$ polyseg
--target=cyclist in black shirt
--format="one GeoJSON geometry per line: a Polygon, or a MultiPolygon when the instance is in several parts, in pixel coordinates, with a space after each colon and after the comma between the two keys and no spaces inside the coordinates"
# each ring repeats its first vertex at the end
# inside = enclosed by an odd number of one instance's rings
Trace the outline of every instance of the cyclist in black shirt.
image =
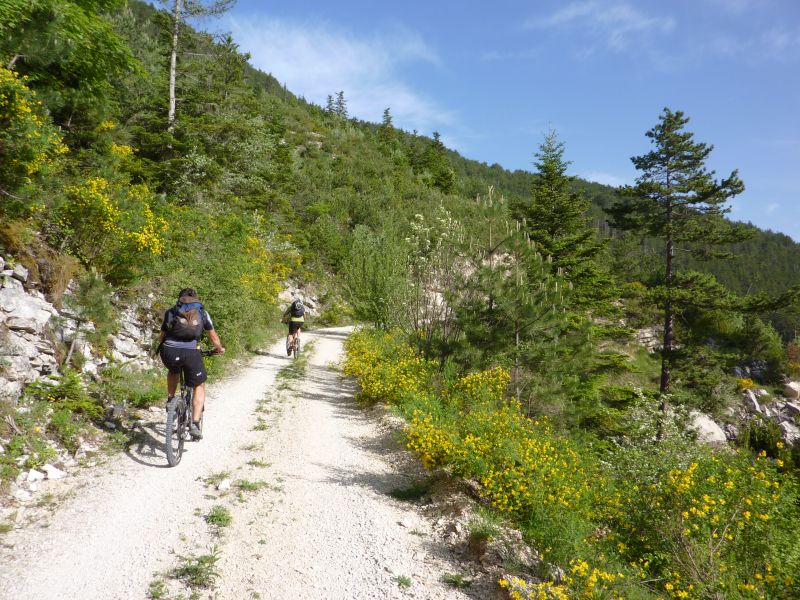
{"type": "Polygon", "coordinates": [[[190,433],[194,439],[201,439],[202,435],[199,428],[199,421],[202,414],[205,397],[205,383],[207,375],[202,356],[196,345],[206,331],[217,352],[221,354],[225,352],[210,316],[199,301],[195,289],[185,288],[180,292],[177,304],[166,311],[162,323],[160,335],[159,354],[163,363],[168,369],[167,381],[168,403],[174,397],[182,370],[187,385],[194,388],[193,412],[190,433]]]}

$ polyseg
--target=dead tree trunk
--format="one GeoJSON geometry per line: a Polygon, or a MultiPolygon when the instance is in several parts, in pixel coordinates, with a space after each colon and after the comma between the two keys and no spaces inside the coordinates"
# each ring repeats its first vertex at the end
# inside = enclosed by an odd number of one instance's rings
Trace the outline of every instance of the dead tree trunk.
{"type": "Polygon", "coordinates": [[[174,129],[175,116],[176,110],[176,93],[175,89],[176,85],[177,54],[182,5],[182,0],[175,0],[173,10],[173,30],[170,61],[169,88],[168,132],[172,133],[174,129]]]}

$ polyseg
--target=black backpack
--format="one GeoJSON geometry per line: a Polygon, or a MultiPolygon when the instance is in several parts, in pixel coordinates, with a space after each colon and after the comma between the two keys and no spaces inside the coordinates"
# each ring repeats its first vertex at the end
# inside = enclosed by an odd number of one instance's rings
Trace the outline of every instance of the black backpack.
{"type": "Polygon", "coordinates": [[[304,317],[305,308],[301,300],[297,299],[293,301],[290,310],[292,317],[304,317]]]}
{"type": "Polygon", "coordinates": [[[179,301],[172,310],[172,317],[168,325],[167,331],[170,338],[180,341],[196,341],[201,339],[204,328],[203,306],[200,302],[183,303],[179,301]]]}

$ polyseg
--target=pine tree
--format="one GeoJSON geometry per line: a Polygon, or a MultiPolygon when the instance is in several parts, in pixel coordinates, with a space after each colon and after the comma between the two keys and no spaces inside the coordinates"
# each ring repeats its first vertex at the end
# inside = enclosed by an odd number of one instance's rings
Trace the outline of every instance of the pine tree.
{"type": "Polygon", "coordinates": [[[347,102],[344,96],[344,92],[342,91],[337,92],[334,104],[334,113],[339,117],[343,119],[347,119],[348,117],[347,102]]]}
{"type": "Polygon", "coordinates": [[[546,136],[537,153],[537,171],[532,187],[530,201],[515,205],[514,216],[523,222],[527,233],[542,255],[551,257],[551,268],[553,273],[559,272],[576,287],[569,303],[574,306],[587,306],[602,298],[607,300],[614,295],[614,285],[607,271],[600,268],[596,260],[604,245],[597,237],[596,229],[592,225],[588,216],[590,203],[584,196],[573,189],[574,178],[565,174],[570,163],[564,159],[565,146],[558,138],[556,132],[551,130],[546,136]]]}
{"type": "Polygon", "coordinates": [[[444,193],[450,193],[455,185],[455,172],[448,162],[446,154],[446,149],[441,140],[440,132],[434,131],[432,140],[420,157],[416,168],[427,172],[426,182],[431,186],[438,188],[444,193]]]}
{"type": "Polygon", "coordinates": [[[705,163],[714,146],[694,141],[694,135],[684,129],[689,120],[681,111],[674,112],[665,107],[657,125],[646,133],[655,148],[646,154],[631,159],[637,170],[642,171],[635,184],[622,189],[624,201],[611,208],[614,226],[664,241],[664,276],[659,295],[664,321],[660,391],[662,395],[662,411],[667,411],[666,394],[670,392],[671,373],[674,357],[674,322],[677,300],[685,306],[690,302],[695,288],[699,291],[709,287],[710,282],[689,274],[685,277],[679,278],[674,264],[676,244],[701,244],[705,247],[742,240],[742,232],[722,217],[729,211],[725,202],[745,189],[735,170],[725,179],[715,180],[713,171],[708,171],[705,163]]]}
{"type": "Polygon", "coordinates": [[[389,107],[384,110],[381,124],[378,131],[378,136],[382,144],[387,145],[391,144],[395,139],[395,132],[392,118],[389,107]]]}
{"type": "Polygon", "coordinates": [[[551,401],[537,393],[548,386],[546,382],[558,361],[554,359],[568,325],[568,316],[565,310],[565,297],[568,293],[568,285],[560,275],[551,273],[551,264],[539,253],[519,222],[509,221],[507,208],[502,199],[496,201],[490,188],[487,200],[478,200],[483,231],[465,241],[464,255],[468,260],[463,283],[451,293],[450,301],[455,305],[459,324],[464,332],[463,360],[468,361],[470,368],[487,368],[499,364],[509,367],[512,374],[512,388],[516,397],[525,403],[529,414],[541,409],[539,401],[551,401]]]}
{"type": "Polygon", "coordinates": [[[169,81],[169,94],[167,128],[169,132],[173,131],[176,118],[176,95],[177,61],[180,35],[183,23],[187,17],[217,16],[225,12],[234,4],[235,0],[215,0],[205,5],[202,0],[172,0],[171,14],[172,18],[172,34],[170,54],[169,81]]]}

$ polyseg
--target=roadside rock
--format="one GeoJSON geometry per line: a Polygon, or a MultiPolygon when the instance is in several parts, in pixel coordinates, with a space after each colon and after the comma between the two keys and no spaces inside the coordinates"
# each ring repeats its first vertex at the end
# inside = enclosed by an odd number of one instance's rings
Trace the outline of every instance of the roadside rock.
{"type": "Polygon", "coordinates": [[[783,412],[788,416],[793,419],[800,415],[800,402],[794,401],[787,401],[783,406],[783,412]]]}
{"type": "Polygon", "coordinates": [[[752,390],[748,389],[744,391],[745,404],[749,412],[755,413],[762,414],[762,409],[757,398],[755,393],[752,390]]]}
{"type": "Polygon", "coordinates": [[[49,480],[61,479],[67,477],[67,473],[49,464],[45,464],[42,468],[46,475],[46,478],[49,480]]]}
{"type": "MultiPolygon", "coordinates": [[[[26,290],[23,284],[28,278],[28,272],[19,264],[13,269],[3,270],[0,279],[0,363],[4,367],[0,373],[0,397],[15,400],[21,395],[24,385],[58,371],[60,361],[74,340],[74,353],[79,357],[83,372],[96,378],[109,363],[108,356],[96,355],[85,336],[96,329],[91,322],[82,321],[76,309],[67,302],[59,311],[38,290],[26,290]]],[[[118,308],[120,332],[109,339],[109,350],[107,354],[130,370],[141,370],[156,365],[148,354],[153,334],[157,327],[151,318],[150,306],[153,299],[151,294],[142,304],[118,308]]],[[[74,295],[74,285],[70,284],[65,293],[66,299],[74,295]]],[[[7,265],[4,258],[0,268],[7,265]]],[[[117,298],[111,302],[122,302],[117,298]]]]}
{"type": "Polygon", "coordinates": [[[534,571],[541,562],[540,555],[523,540],[521,532],[515,529],[504,529],[499,535],[489,540],[487,544],[485,553],[480,563],[500,566],[512,564],[522,567],[525,571],[534,571]]]}
{"type": "Polygon", "coordinates": [[[704,443],[715,445],[726,443],[728,438],[722,428],[707,415],[693,410],[690,414],[692,428],[697,432],[698,440],[704,443]]]}
{"type": "Polygon", "coordinates": [[[230,489],[232,484],[231,480],[229,479],[224,479],[217,485],[216,489],[219,491],[226,491],[230,489]]]}
{"type": "Polygon", "coordinates": [[[780,422],[779,426],[787,443],[794,445],[800,438],[800,427],[794,424],[787,421],[785,421],[781,423],[780,422]]]}
{"type": "Polygon", "coordinates": [[[784,395],[788,398],[795,400],[800,399],[800,382],[796,381],[790,381],[784,384],[784,395]]]}
{"type": "Polygon", "coordinates": [[[141,352],[141,350],[135,342],[129,338],[118,336],[111,336],[110,341],[113,348],[125,357],[132,358],[138,356],[141,352]]]}
{"type": "Polygon", "coordinates": [[[34,469],[31,469],[28,473],[26,479],[28,483],[31,483],[39,481],[43,481],[46,477],[44,473],[41,472],[34,469]]]}
{"type": "Polygon", "coordinates": [[[320,313],[317,308],[319,304],[319,300],[317,296],[308,290],[303,289],[297,286],[287,284],[287,287],[279,293],[278,299],[281,306],[285,308],[294,298],[299,298],[303,303],[309,316],[316,316],[320,313]]]}
{"type": "Polygon", "coordinates": [[[22,384],[17,381],[12,381],[3,377],[0,377],[0,399],[15,399],[20,396],[22,389],[22,384]]]}
{"type": "Polygon", "coordinates": [[[22,265],[18,264],[13,268],[12,277],[23,283],[27,281],[29,274],[29,270],[22,265]]]}
{"type": "Polygon", "coordinates": [[[661,332],[659,328],[652,327],[636,330],[635,336],[635,340],[642,345],[646,347],[649,352],[654,352],[660,348],[662,344],[661,332]]]}
{"type": "Polygon", "coordinates": [[[32,493],[19,487],[13,494],[13,497],[18,501],[24,503],[30,501],[32,498],[32,493]]]}

